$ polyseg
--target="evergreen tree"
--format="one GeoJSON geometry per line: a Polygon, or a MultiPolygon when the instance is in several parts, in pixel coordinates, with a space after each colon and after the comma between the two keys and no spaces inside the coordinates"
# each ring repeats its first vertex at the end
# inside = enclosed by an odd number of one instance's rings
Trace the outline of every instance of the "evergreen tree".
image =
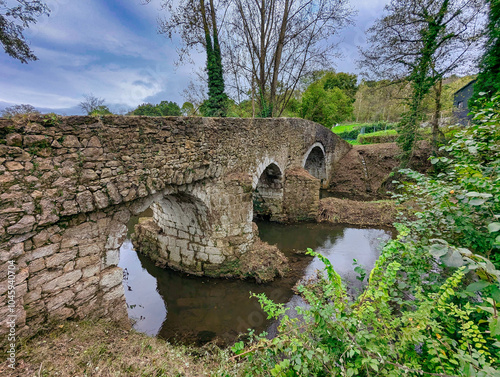
{"type": "Polygon", "coordinates": [[[480,62],[480,72],[476,82],[474,85],[474,94],[470,101],[470,107],[474,107],[474,102],[480,97],[479,93],[487,93],[482,97],[492,98],[494,94],[500,91],[500,0],[486,0],[489,4],[489,13],[487,29],[487,39],[485,52],[480,62]]]}

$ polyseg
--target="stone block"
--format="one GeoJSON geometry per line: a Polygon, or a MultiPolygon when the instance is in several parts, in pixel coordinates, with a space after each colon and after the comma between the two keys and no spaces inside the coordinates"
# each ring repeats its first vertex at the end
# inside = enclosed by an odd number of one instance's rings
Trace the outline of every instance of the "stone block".
{"type": "Polygon", "coordinates": [[[75,313],[74,309],[68,307],[62,306],[58,308],[51,312],[49,312],[50,317],[55,320],[60,321],[73,317],[75,313]]]}
{"type": "Polygon", "coordinates": [[[111,267],[101,272],[101,274],[100,287],[104,290],[108,290],[113,287],[120,284],[121,285],[123,278],[123,272],[121,268],[117,267],[111,267]]]}
{"type": "Polygon", "coordinates": [[[97,253],[95,254],[91,254],[84,257],[77,258],[75,267],[76,269],[80,269],[93,265],[98,265],[100,259],[98,254],[97,253]]]}
{"type": "Polygon", "coordinates": [[[102,209],[108,207],[109,203],[109,200],[106,194],[101,191],[97,191],[94,193],[94,197],[97,207],[97,208],[102,209]]]}
{"type": "Polygon", "coordinates": [[[35,260],[39,258],[50,256],[54,254],[59,251],[60,245],[61,244],[51,244],[46,246],[38,248],[32,251],[30,260],[35,260]]]}
{"type": "Polygon", "coordinates": [[[110,226],[108,238],[105,247],[107,249],[117,249],[121,246],[125,239],[127,234],[127,228],[125,224],[120,223],[116,221],[113,221],[110,226]]]}
{"type": "Polygon", "coordinates": [[[4,163],[5,167],[10,171],[15,171],[24,170],[24,166],[20,163],[16,161],[7,161],[5,162],[4,163]]]}
{"type": "Polygon", "coordinates": [[[225,259],[225,257],[224,256],[219,254],[219,255],[210,254],[209,257],[209,262],[215,264],[221,264],[225,259]]]}
{"type": "Polygon", "coordinates": [[[12,133],[7,135],[6,135],[5,139],[8,146],[13,146],[20,147],[22,146],[23,136],[17,133],[12,133]]]}
{"type": "Polygon", "coordinates": [[[45,258],[45,261],[47,268],[51,268],[62,267],[67,263],[74,260],[76,256],[77,252],[76,249],[70,249],[70,250],[63,252],[57,253],[49,257],[45,258]]]}
{"type": "Polygon", "coordinates": [[[89,266],[87,267],[82,269],[83,277],[84,278],[92,277],[100,273],[100,266],[89,266]]]}
{"type": "Polygon", "coordinates": [[[38,301],[41,297],[41,291],[42,293],[41,287],[36,287],[35,289],[26,293],[23,298],[24,302],[26,305],[31,303],[35,301],[38,301]]]}
{"type": "Polygon", "coordinates": [[[7,233],[12,235],[21,234],[27,233],[31,231],[36,222],[36,220],[34,216],[30,215],[25,215],[15,224],[7,228],[7,233]]]}
{"type": "Polygon", "coordinates": [[[89,245],[85,245],[79,246],[79,256],[82,257],[92,255],[100,255],[101,251],[103,248],[103,246],[98,244],[87,244],[89,245]]]}
{"type": "Polygon", "coordinates": [[[89,212],[94,210],[93,197],[92,193],[89,191],[85,191],[78,194],[77,195],[76,200],[78,203],[82,212],[89,212]]]}
{"type": "Polygon", "coordinates": [[[73,299],[75,295],[71,290],[66,290],[64,291],[55,295],[45,300],[45,305],[47,309],[49,312],[53,311],[59,307],[63,305],[71,305],[73,299]]]}
{"type": "Polygon", "coordinates": [[[29,280],[28,281],[28,290],[30,291],[42,286],[44,284],[50,281],[52,281],[58,277],[62,275],[63,272],[59,270],[55,270],[57,271],[43,271],[39,272],[33,276],[30,276],[29,280]]]}
{"type": "Polygon", "coordinates": [[[71,148],[78,148],[82,147],[77,137],[73,135],[65,135],[62,144],[64,147],[71,148]]]}
{"type": "Polygon", "coordinates": [[[120,284],[104,294],[103,296],[103,300],[108,301],[117,300],[124,297],[124,292],[123,285],[120,284]]]}
{"type": "Polygon", "coordinates": [[[62,289],[69,287],[78,281],[82,277],[82,273],[80,270],[76,270],[64,274],[43,285],[42,287],[42,291],[51,293],[56,292],[62,289]]]}
{"type": "Polygon", "coordinates": [[[6,261],[15,259],[24,253],[24,242],[19,242],[21,243],[17,243],[10,247],[10,249],[8,252],[4,252],[0,253],[0,263],[6,262],[6,261]]]}

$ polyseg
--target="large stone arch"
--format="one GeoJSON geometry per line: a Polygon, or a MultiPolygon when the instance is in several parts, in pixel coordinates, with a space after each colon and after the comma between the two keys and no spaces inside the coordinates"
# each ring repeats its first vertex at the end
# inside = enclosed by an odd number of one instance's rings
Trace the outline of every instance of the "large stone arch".
{"type": "Polygon", "coordinates": [[[258,180],[255,184],[253,194],[253,206],[254,214],[272,220],[278,220],[282,217],[283,209],[284,175],[283,171],[275,161],[268,160],[266,166],[262,164],[258,166],[257,173],[258,180]]]}
{"type": "Polygon", "coordinates": [[[155,199],[151,204],[153,214],[152,218],[141,219],[135,227],[134,244],[139,252],[147,255],[158,264],[163,267],[168,266],[172,268],[192,273],[199,274],[206,269],[207,265],[221,264],[226,258],[220,249],[215,247],[216,243],[212,236],[212,223],[209,208],[204,202],[190,193],[181,191],[167,194],[155,199]]]}
{"type": "Polygon", "coordinates": [[[324,146],[320,143],[316,141],[309,149],[306,153],[304,157],[302,166],[306,170],[313,176],[319,179],[322,187],[326,185],[328,180],[326,155],[324,146]]]}

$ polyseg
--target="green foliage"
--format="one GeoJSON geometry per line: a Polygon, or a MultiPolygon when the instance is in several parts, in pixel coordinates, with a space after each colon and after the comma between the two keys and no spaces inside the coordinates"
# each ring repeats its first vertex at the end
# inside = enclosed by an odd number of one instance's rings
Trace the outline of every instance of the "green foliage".
{"type": "Polygon", "coordinates": [[[451,243],[462,245],[482,255],[490,256],[500,267],[500,257],[497,252],[493,253],[496,241],[496,233],[490,233],[489,224],[497,222],[497,217],[500,213],[500,97],[496,96],[492,101],[482,103],[482,109],[477,112],[473,120],[474,125],[456,134],[447,146],[442,147],[441,151],[447,153],[446,157],[432,158],[431,162],[442,171],[434,178],[425,176],[419,173],[407,170],[403,171],[414,183],[409,185],[410,196],[417,199],[421,211],[416,214],[418,218],[414,223],[414,229],[422,239],[441,238],[451,243]]]}
{"type": "Polygon", "coordinates": [[[486,0],[489,6],[487,33],[488,39],[486,43],[486,48],[479,65],[480,71],[476,82],[474,85],[474,94],[469,103],[470,107],[476,107],[475,101],[482,95],[486,95],[488,98],[492,98],[494,94],[500,91],[500,0],[486,0]]]}
{"type": "Polygon", "coordinates": [[[360,124],[349,127],[343,126],[339,126],[332,128],[332,131],[345,140],[353,140],[357,139],[360,134],[369,134],[381,131],[392,130],[395,126],[394,124],[390,124],[383,122],[375,122],[377,123],[365,124],[360,124]]]}
{"type": "Polygon", "coordinates": [[[131,115],[154,116],[181,116],[182,114],[181,110],[177,103],[169,101],[161,101],[160,104],[152,105],[154,104],[146,103],[140,105],[134,110],[129,114],[131,115]]]}
{"type": "Polygon", "coordinates": [[[320,78],[310,84],[302,95],[302,102],[300,112],[300,117],[320,123],[329,128],[335,124],[344,121],[352,115],[353,111],[353,105],[357,89],[356,80],[356,75],[352,75],[345,73],[337,73],[329,71],[325,72],[321,71],[320,78]]]}
{"type": "Polygon", "coordinates": [[[404,225],[397,225],[398,237],[386,244],[370,275],[365,291],[353,300],[349,298],[340,278],[329,259],[308,250],[325,264],[326,274],[320,275],[316,282],[297,288],[310,307],[298,309],[300,318],[290,318],[283,307],[260,295],[258,300],[270,317],[280,318],[278,336],[268,340],[265,334],[252,339],[246,347],[241,343],[235,346],[236,358],[245,358],[246,375],[297,376],[402,376],[500,376],[500,270],[486,257],[496,257],[500,228],[499,131],[500,120],[497,98],[476,114],[476,125],[458,134],[446,149],[449,155],[432,161],[442,164],[443,171],[432,179],[406,169],[402,172],[413,180],[400,185],[407,193],[397,195],[413,201],[419,209],[416,220],[406,220],[404,225]]]}
{"type": "Polygon", "coordinates": [[[203,115],[209,117],[224,117],[227,115],[228,101],[228,97],[224,91],[225,88],[223,76],[222,61],[220,47],[218,40],[217,32],[213,32],[213,43],[209,32],[205,31],[206,42],[207,64],[206,70],[208,75],[208,100],[204,103],[200,109],[203,115]]]}
{"type": "Polygon", "coordinates": [[[46,3],[40,0],[18,0],[15,2],[9,2],[2,0],[0,3],[0,41],[6,53],[13,58],[25,63],[29,61],[34,61],[38,59],[30,48],[23,34],[30,24],[35,24],[38,18],[44,15],[50,15],[50,10],[46,3]]]}
{"type": "Polygon", "coordinates": [[[379,131],[371,133],[363,134],[358,135],[357,140],[360,144],[371,144],[382,143],[393,142],[397,139],[398,134],[396,130],[385,130],[383,131],[379,131]]]}
{"type": "Polygon", "coordinates": [[[91,111],[89,115],[99,116],[100,115],[111,115],[112,113],[107,106],[103,105],[101,105],[91,111]]]}
{"type": "Polygon", "coordinates": [[[184,103],[181,108],[181,111],[182,115],[187,116],[192,116],[197,115],[195,106],[190,102],[184,102],[184,103]]]}
{"type": "Polygon", "coordinates": [[[351,115],[353,110],[351,99],[340,89],[336,87],[331,89],[325,89],[322,82],[316,82],[309,86],[303,95],[302,100],[301,112],[300,114],[302,118],[311,120],[319,123],[329,128],[335,124],[343,121],[351,115]]]}

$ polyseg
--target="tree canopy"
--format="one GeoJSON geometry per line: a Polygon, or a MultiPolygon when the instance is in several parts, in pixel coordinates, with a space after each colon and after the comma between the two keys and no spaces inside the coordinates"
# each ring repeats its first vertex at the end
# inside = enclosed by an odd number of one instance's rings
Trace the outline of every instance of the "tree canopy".
{"type": "Polygon", "coordinates": [[[300,117],[317,122],[327,127],[331,127],[335,124],[343,121],[349,118],[353,112],[353,105],[357,88],[357,76],[345,73],[336,73],[332,71],[321,71],[312,75],[316,80],[309,85],[303,94],[300,109],[300,117]]]}
{"type": "Polygon", "coordinates": [[[11,5],[12,1],[0,0],[0,42],[8,55],[24,63],[31,61],[37,60],[36,56],[29,46],[23,34],[25,30],[32,24],[37,23],[37,18],[43,15],[49,15],[50,10],[46,4],[40,0],[16,0],[15,5],[11,5]]]}
{"type": "Polygon", "coordinates": [[[485,52],[482,57],[479,64],[480,71],[476,82],[474,85],[474,93],[470,105],[475,106],[474,102],[481,96],[479,93],[485,93],[487,98],[492,98],[496,93],[500,92],[500,0],[486,0],[489,6],[488,15],[488,23],[486,32],[487,36],[487,40],[485,46],[485,52]]]}
{"type": "Polygon", "coordinates": [[[406,166],[411,161],[416,143],[417,130],[424,116],[423,107],[424,98],[438,82],[440,87],[436,92],[436,108],[439,113],[441,80],[445,75],[472,67],[469,62],[477,51],[481,30],[482,0],[393,0],[384,8],[387,14],[376,22],[369,30],[369,47],[361,51],[363,56],[360,65],[373,75],[394,80],[409,80],[411,87],[411,94],[407,101],[408,109],[399,125],[400,133],[398,142],[402,150],[402,166],[406,166]]]}
{"type": "Polygon", "coordinates": [[[132,115],[155,116],[181,116],[182,114],[181,108],[179,107],[177,103],[169,101],[161,101],[160,104],[155,105],[150,103],[145,103],[140,105],[134,110],[129,114],[132,115]]]}
{"type": "Polygon", "coordinates": [[[10,118],[17,115],[24,114],[40,114],[40,113],[36,108],[29,104],[22,104],[18,105],[14,105],[9,107],[7,107],[2,111],[2,116],[6,118],[10,118]]]}

